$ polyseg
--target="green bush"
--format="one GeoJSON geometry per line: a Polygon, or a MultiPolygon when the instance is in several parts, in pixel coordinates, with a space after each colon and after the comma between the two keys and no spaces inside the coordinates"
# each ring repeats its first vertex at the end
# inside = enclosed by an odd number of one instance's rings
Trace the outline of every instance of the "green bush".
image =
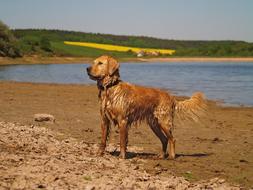
{"type": "Polygon", "coordinates": [[[21,54],[18,47],[17,41],[12,33],[9,29],[7,25],[5,25],[1,20],[0,23],[0,56],[5,57],[20,57],[21,55],[21,54]]]}
{"type": "Polygon", "coordinates": [[[41,38],[40,41],[40,48],[45,51],[48,52],[52,52],[51,43],[50,45],[50,40],[46,37],[45,36],[41,38]]]}

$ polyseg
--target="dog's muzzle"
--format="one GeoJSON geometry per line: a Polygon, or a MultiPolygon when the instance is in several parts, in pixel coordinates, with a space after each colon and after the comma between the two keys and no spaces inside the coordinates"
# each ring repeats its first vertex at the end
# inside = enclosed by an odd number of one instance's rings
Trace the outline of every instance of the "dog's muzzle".
{"type": "Polygon", "coordinates": [[[92,67],[87,67],[86,71],[87,69],[87,73],[89,76],[91,68],[92,67]]]}
{"type": "Polygon", "coordinates": [[[102,77],[95,76],[91,74],[91,67],[89,67],[85,70],[87,70],[87,73],[90,79],[93,80],[98,80],[102,77]]]}

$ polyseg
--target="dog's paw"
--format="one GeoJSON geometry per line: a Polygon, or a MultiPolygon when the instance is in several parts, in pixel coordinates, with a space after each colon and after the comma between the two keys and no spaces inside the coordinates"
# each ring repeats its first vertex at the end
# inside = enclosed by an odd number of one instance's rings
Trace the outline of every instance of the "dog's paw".
{"type": "Polygon", "coordinates": [[[168,154],[166,154],[162,153],[158,155],[158,159],[167,159],[168,158],[168,154]]]}
{"type": "Polygon", "coordinates": [[[119,157],[122,159],[126,159],[126,153],[120,153],[119,157]]]}
{"type": "Polygon", "coordinates": [[[176,156],[174,155],[169,155],[169,160],[175,160],[176,156]]]}

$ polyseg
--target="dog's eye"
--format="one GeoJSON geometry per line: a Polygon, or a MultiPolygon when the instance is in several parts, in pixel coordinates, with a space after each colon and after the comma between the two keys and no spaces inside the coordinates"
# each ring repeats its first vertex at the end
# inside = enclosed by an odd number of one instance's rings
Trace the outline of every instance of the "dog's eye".
{"type": "Polygon", "coordinates": [[[98,65],[102,65],[103,63],[102,62],[98,62],[98,65]]]}

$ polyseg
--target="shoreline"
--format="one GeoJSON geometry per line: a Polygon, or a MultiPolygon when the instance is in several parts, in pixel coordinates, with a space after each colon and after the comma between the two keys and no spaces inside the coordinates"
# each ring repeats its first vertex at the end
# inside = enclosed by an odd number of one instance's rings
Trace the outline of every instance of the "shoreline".
{"type": "MultiPolygon", "coordinates": [[[[88,57],[50,57],[30,56],[27,56],[19,58],[14,58],[0,57],[0,65],[7,65],[28,64],[49,64],[58,63],[62,64],[75,63],[90,63],[96,58],[88,57]]],[[[235,58],[227,57],[222,58],[208,57],[168,57],[166,58],[119,58],[119,61],[124,63],[125,62],[147,62],[145,63],[154,62],[253,62],[253,57],[233,57],[235,58]]]]}
{"type": "Polygon", "coordinates": [[[173,57],[169,58],[148,58],[150,59],[141,58],[137,59],[140,61],[147,62],[253,62],[253,57],[233,57],[235,58],[227,57],[220,58],[216,57],[173,57]]]}

